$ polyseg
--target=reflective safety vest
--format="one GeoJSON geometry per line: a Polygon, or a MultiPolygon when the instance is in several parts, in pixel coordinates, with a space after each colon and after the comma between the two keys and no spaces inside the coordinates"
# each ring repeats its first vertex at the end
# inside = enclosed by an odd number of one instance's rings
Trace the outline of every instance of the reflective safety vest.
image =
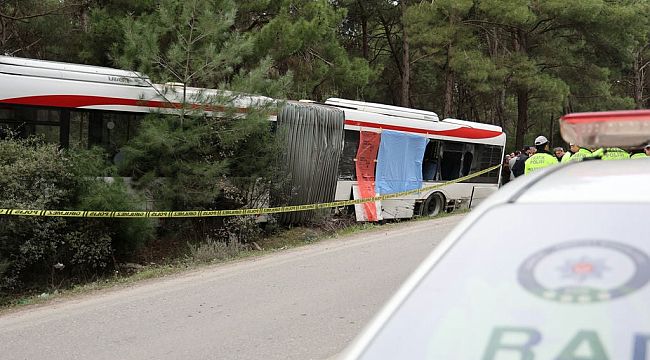
{"type": "Polygon", "coordinates": [[[568,150],[562,157],[560,162],[563,163],[567,163],[571,161],[572,154],[571,156],[571,154],[568,150]]]}
{"type": "Polygon", "coordinates": [[[525,169],[524,174],[528,174],[534,171],[539,170],[543,168],[558,164],[558,161],[556,157],[550,154],[546,153],[537,153],[532,156],[526,160],[525,165],[525,169]]]}
{"type": "Polygon", "coordinates": [[[637,159],[650,158],[649,156],[648,156],[644,153],[638,153],[631,155],[630,159],[637,159]]]}
{"type": "MultiPolygon", "coordinates": [[[[579,161],[583,161],[586,158],[592,157],[592,153],[588,150],[583,148],[580,148],[577,153],[572,154],[569,160],[567,161],[575,162],[579,161]]],[[[564,163],[564,158],[563,161],[564,163]]]]}
{"type": "Polygon", "coordinates": [[[594,157],[600,156],[602,160],[618,160],[629,159],[630,155],[625,151],[619,148],[608,148],[604,149],[602,148],[593,152],[594,157]]]}

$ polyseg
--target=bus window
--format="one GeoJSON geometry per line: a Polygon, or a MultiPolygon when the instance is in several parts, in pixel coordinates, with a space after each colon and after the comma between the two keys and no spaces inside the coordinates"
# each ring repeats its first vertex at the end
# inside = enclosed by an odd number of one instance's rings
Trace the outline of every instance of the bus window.
{"type": "Polygon", "coordinates": [[[423,161],[423,167],[422,169],[423,181],[433,181],[437,180],[438,168],[439,161],[440,143],[439,141],[429,139],[426,147],[424,156],[423,161]]]}
{"type": "Polygon", "coordinates": [[[71,111],[70,114],[69,145],[72,148],[83,149],[87,149],[89,146],[88,142],[89,134],[89,119],[90,117],[88,112],[76,111],[71,111]]]}
{"type": "Polygon", "coordinates": [[[473,155],[470,151],[466,151],[463,156],[462,162],[463,166],[462,164],[461,176],[466,176],[470,173],[471,167],[473,160],[473,155]]]}
{"type": "Polygon", "coordinates": [[[2,106],[4,107],[0,107],[0,140],[8,138],[12,136],[16,136],[21,124],[16,121],[14,113],[14,109],[10,107],[6,107],[2,106]]]}
{"type": "Polygon", "coordinates": [[[135,134],[132,133],[132,127],[131,122],[138,121],[133,114],[117,113],[103,113],[103,129],[104,143],[109,150],[116,150],[124,146],[135,134]]]}
{"type": "Polygon", "coordinates": [[[359,147],[360,135],[359,131],[349,130],[345,130],[344,139],[344,146],[339,163],[338,176],[338,180],[356,180],[356,168],[354,159],[356,158],[358,147],[359,147]]]}
{"type": "Polygon", "coordinates": [[[3,107],[0,113],[0,125],[4,130],[5,133],[20,138],[25,138],[35,135],[41,135],[47,142],[58,143],[60,139],[60,111],[48,109],[8,105],[3,107]]]}
{"type": "Polygon", "coordinates": [[[86,132],[88,133],[88,141],[91,146],[97,145],[102,147],[108,151],[110,155],[114,155],[136,135],[136,130],[139,126],[144,115],[131,113],[105,112],[99,112],[95,111],[90,113],[87,119],[88,123],[87,130],[77,128],[77,131],[86,132]]]}
{"type": "Polygon", "coordinates": [[[34,123],[33,134],[39,135],[43,136],[48,143],[58,143],[60,139],[60,110],[38,109],[40,110],[36,110],[36,120],[34,123]]]}
{"type": "Polygon", "coordinates": [[[440,164],[440,172],[441,180],[453,180],[460,177],[462,163],[463,153],[465,150],[465,144],[457,142],[447,141],[443,141],[442,150],[442,156],[440,164]]]}
{"type": "MultiPolygon", "coordinates": [[[[503,148],[500,146],[477,144],[474,147],[474,155],[475,161],[471,164],[470,174],[490,167],[494,165],[500,164],[503,148]]],[[[498,184],[499,169],[498,169],[463,182],[498,184]]]]}

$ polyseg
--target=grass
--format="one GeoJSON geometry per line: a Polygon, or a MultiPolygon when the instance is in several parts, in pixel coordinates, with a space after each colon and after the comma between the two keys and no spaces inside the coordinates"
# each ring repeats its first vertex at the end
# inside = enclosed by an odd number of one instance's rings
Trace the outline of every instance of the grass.
{"type": "Polygon", "coordinates": [[[59,289],[49,292],[42,292],[39,294],[27,294],[20,296],[12,296],[0,297],[0,313],[7,310],[23,306],[42,304],[57,299],[81,295],[100,290],[120,286],[124,286],[148,279],[158,278],[176,273],[192,267],[188,266],[183,267],[181,263],[177,264],[158,265],[142,267],[142,270],[127,276],[121,275],[117,272],[112,276],[106,277],[95,281],[82,284],[78,284],[66,289],[59,289]]]}
{"type": "MultiPolygon", "coordinates": [[[[113,275],[91,282],[75,285],[65,289],[57,289],[49,292],[33,293],[0,297],[0,313],[25,306],[42,304],[57,300],[88,294],[97,291],[112,288],[128,286],[146,280],[164,277],[186,271],[226,262],[233,261],[255,256],[260,256],[306,245],[328,239],[348,236],[380,228],[384,229],[393,227],[403,222],[424,221],[433,219],[429,217],[418,217],[413,219],[393,221],[385,224],[373,223],[341,222],[337,224],[332,224],[309,227],[292,227],[257,242],[262,251],[239,245],[232,247],[218,242],[209,240],[204,244],[189,246],[189,254],[174,261],[166,264],[153,264],[144,266],[133,273],[126,274],[116,271],[113,275]]],[[[452,213],[442,213],[434,218],[440,218],[469,212],[469,210],[457,210],[452,213]]]]}

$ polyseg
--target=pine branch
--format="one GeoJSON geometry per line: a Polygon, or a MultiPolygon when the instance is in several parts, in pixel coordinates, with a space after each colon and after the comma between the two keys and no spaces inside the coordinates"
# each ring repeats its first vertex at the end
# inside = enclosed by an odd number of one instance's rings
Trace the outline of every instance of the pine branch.
{"type": "Polygon", "coordinates": [[[437,52],[433,51],[435,52],[428,53],[421,56],[410,61],[411,64],[414,64],[422,60],[433,56],[437,54],[437,52]]]}
{"type": "Polygon", "coordinates": [[[319,59],[329,66],[334,68],[335,64],[329,61],[324,58],[311,48],[309,48],[308,51],[309,54],[319,59]]]}
{"type": "Polygon", "coordinates": [[[528,32],[529,34],[534,32],[539,26],[546,22],[548,22],[554,20],[554,18],[545,18],[547,19],[542,19],[537,22],[528,32]]]}
{"type": "Polygon", "coordinates": [[[643,71],[649,64],[650,66],[650,60],[648,61],[646,61],[639,69],[639,71],[643,71]]]}
{"type": "Polygon", "coordinates": [[[81,6],[80,2],[75,4],[71,4],[63,5],[59,7],[40,13],[20,16],[10,15],[0,12],[0,18],[6,19],[14,21],[22,21],[34,18],[46,16],[54,14],[64,9],[71,7],[81,6]]]}
{"type": "Polygon", "coordinates": [[[403,76],[402,72],[402,68],[401,64],[397,55],[397,51],[392,41],[391,40],[391,31],[387,22],[381,13],[380,12],[379,17],[379,18],[384,28],[386,39],[390,48],[392,57],[396,64],[399,72],[400,73],[400,77],[403,76]]]}
{"type": "Polygon", "coordinates": [[[38,39],[36,40],[30,44],[28,44],[28,45],[15,50],[9,53],[10,56],[12,56],[17,53],[24,50],[27,50],[41,41],[41,39],[38,39]]]}
{"type": "Polygon", "coordinates": [[[464,23],[471,24],[485,24],[500,27],[506,29],[514,30],[519,31],[525,32],[525,30],[517,26],[506,24],[495,22],[484,20],[466,20],[462,22],[464,23]]]}
{"type": "Polygon", "coordinates": [[[157,65],[159,65],[164,69],[170,72],[179,82],[183,82],[184,80],[182,76],[175,71],[173,67],[168,64],[167,63],[163,57],[157,54],[156,56],[157,60],[156,58],[157,65]]]}

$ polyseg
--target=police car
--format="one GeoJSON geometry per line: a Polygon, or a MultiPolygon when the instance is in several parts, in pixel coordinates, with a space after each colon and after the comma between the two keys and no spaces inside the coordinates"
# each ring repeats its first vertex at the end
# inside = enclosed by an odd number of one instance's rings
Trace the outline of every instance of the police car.
{"type": "MultiPolygon", "coordinates": [[[[504,187],[467,216],[436,250],[431,254],[341,357],[345,359],[474,359],[493,360],[574,359],[649,360],[650,353],[650,159],[614,161],[587,161],[554,166],[520,178],[504,187]]],[[[647,144],[650,137],[650,114],[637,112],[599,114],[564,116],[561,126],[564,140],[588,146],[615,146],[647,144]]]]}

